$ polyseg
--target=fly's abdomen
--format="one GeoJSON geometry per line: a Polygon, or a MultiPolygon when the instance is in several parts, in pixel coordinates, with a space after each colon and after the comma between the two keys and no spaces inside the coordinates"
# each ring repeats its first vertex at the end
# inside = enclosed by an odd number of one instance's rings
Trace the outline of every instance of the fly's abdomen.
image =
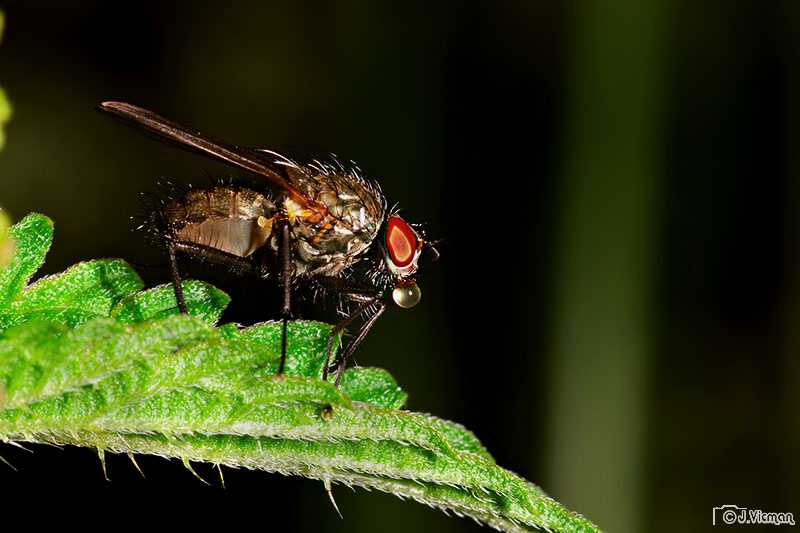
{"type": "Polygon", "coordinates": [[[232,187],[215,187],[210,189],[191,190],[178,199],[167,202],[159,212],[154,213],[154,217],[158,216],[167,226],[173,237],[179,240],[211,247],[221,251],[242,257],[247,257],[266,244],[270,236],[278,209],[268,197],[252,190],[232,187]]]}

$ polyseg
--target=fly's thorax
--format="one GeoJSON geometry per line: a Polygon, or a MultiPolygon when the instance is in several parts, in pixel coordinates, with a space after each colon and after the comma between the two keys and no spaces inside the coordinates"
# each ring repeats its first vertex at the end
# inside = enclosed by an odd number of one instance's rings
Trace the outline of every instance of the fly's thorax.
{"type": "Polygon", "coordinates": [[[330,173],[313,173],[306,168],[306,178],[303,182],[304,194],[313,201],[304,204],[288,196],[283,205],[291,222],[296,254],[303,262],[308,263],[308,270],[333,276],[346,267],[356,262],[377,236],[384,213],[383,199],[378,190],[368,182],[346,174],[330,173]]]}
{"type": "Polygon", "coordinates": [[[198,189],[190,190],[180,197],[165,202],[162,208],[152,213],[151,218],[155,226],[161,226],[159,230],[179,240],[207,246],[241,257],[247,257],[260,248],[267,242],[272,231],[275,217],[279,210],[272,200],[265,195],[250,189],[220,186],[208,189],[198,189]]]}

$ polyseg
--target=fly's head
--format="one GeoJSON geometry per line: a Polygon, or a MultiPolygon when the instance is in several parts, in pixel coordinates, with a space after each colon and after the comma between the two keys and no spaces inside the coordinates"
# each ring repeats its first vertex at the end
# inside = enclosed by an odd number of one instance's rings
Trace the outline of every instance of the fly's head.
{"type": "Polygon", "coordinates": [[[418,263],[423,251],[428,255],[430,259],[435,261],[439,255],[432,242],[426,240],[422,232],[415,228],[395,213],[388,216],[379,236],[380,241],[378,249],[380,264],[375,276],[383,287],[393,287],[392,297],[396,304],[403,308],[409,308],[414,306],[421,300],[421,292],[417,284],[418,263]]]}

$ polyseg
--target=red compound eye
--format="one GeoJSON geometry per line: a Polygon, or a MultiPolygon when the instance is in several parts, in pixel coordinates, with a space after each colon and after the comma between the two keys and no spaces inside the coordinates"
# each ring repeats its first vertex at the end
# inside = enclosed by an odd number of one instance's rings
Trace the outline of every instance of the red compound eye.
{"type": "Polygon", "coordinates": [[[388,220],[386,241],[389,254],[392,262],[398,267],[404,267],[410,264],[416,256],[418,245],[418,237],[411,227],[403,220],[399,217],[393,216],[388,220]]]}

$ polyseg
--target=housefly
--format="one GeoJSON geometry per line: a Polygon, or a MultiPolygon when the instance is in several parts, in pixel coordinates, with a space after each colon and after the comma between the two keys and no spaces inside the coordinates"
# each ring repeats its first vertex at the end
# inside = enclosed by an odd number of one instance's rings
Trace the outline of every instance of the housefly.
{"type": "Polygon", "coordinates": [[[421,293],[417,285],[418,263],[423,251],[434,261],[439,253],[419,228],[406,222],[395,209],[389,209],[378,185],[338,162],[301,164],[274,151],[239,147],[145,109],[121,102],[104,102],[97,109],[165,143],[223,162],[258,177],[263,186],[249,187],[231,185],[189,190],[178,197],[165,200],[151,212],[146,224],[161,240],[169,257],[171,279],[179,311],[187,313],[178,263],[179,254],[227,266],[236,272],[276,278],[282,289],[282,351],[278,374],[283,374],[286,357],[286,327],[291,315],[292,290],[298,282],[307,281],[318,291],[333,296],[349,309],[343,310],[344,318],[331,330],[322,379],[327,379],[333,342],[337,335],[361,316],[364,322],[341,353],[336,385],[340,382],[346,362],[385,309],[384,293],[391,288],[393,301],[402,308],[411,308],[419,302],[421,293]],[[367,267],[364,279],[356,279],[352,267],[361,260],[367,267]]]}

